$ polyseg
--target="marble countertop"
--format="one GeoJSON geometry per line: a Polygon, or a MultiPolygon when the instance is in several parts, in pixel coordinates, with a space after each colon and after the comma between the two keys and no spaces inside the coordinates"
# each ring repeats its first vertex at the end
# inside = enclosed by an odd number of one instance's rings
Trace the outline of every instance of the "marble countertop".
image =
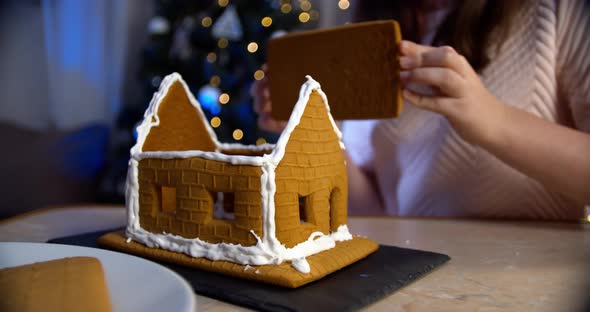
{"type": "MultiPolygon", "coordinates": [[[[349,226],[352,233],[367,236],[382,244],[433,251],[447,254],[452,258],[450,262],[423,278],[365,309],[369,311],[565,311],[580,310],[582,302],[590,302],[584,295],[590,295],[590,224],[579,222],[563,223],[557,222],[506,221],[430,218],[358,217],[349,217],[349,226]]],[[[80,205],[82,206],[45,209],[0,221],[0,241],[45,242],[49,239],[125,226],[126,212],[122,206],[80,205]]],[[[220,301],[197,295],[199,311],[246,310],[220,301]]]]}

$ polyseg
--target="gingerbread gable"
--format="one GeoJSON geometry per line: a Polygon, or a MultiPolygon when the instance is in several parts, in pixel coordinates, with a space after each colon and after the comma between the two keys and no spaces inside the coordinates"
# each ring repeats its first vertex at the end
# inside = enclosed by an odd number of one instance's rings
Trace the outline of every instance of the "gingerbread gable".
{"type": "Polygon", "coordinates": [[[156,93],[144,115],[144,121],[138,130],[138,133],[146,136],[138,139],[138,145],[136,145],[136,152],[142,151],[175,151],[192,150],[213,151],[217,150],[217,138],[214,132],[210,127],[200,106],[179,74],[175,73],[166,77],[162,82],[160,92],[156,93]]]}

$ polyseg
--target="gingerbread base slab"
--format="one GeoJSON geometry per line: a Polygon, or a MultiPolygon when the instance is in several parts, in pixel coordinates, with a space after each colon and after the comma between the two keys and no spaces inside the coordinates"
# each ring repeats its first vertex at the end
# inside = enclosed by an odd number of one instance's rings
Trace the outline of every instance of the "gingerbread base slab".
{"type": "Polygon", "coordinates": [[[150,248],[135,242],[126,242],[126,237],[124,231],[110,232],[98,239],[99,245],[112,249],[159,261],[168,262],[181,265],[228,275],[240,278],[262,282],[289,288],[296,288],[314,281],[343,268],[365,257],[378,249],[378,244],[369,239],[361,237],[355,237],[351,240],[336,243],[335,248],[307,257],[311,270],[310,274],[304,274],[297,271],[292,267],[290,262],[285,262],[280,265],[269,265],[248,267],[225,261],[213,261],[202,258],[195,258],[182,254],[160,249],[150,248]]]}

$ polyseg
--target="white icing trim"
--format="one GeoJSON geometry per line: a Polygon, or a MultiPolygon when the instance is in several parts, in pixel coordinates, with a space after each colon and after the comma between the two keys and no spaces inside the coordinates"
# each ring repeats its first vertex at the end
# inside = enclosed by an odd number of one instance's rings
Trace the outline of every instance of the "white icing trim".
{"type": "Polygon", "coordinates": [[[228,155],[217,152],[191,150],[193,151],[176,151],[154,152],[142,152],[131,156],[138,161],[145,159],[155,158],[156,159],[177,159],[194,158],[196,157],[211,160],[219,161],[239,165],[263,166],[264,160],[262,156],[228,155]]]}
{"type": "Polygon", "coordinates": [[[245,145],[237,143],[219,143],[218,148],[218,150],[222,150],[220,151],[227,150],[225,151],[234,150],[241,150],[258,151],[267,151],[265,150],[271,151],[275,148],[275,144],[271,144],[267,143],[259,145],[245,145]]]}
{"type": "Polygon", "coordinates": [[[266,144],[258,146],[251,146],[236,144],[219,143],[212,128],[208,124],[198,103],[180,76],[175,73],[165,78],[158,92],[154,96],[144,115],[144,119],[138,128],[138,139],[136,144],[131,150],[131,156],[127,178],[126,199],[128,210],[127,236],[148,246],[183,253],[193,257],[205,257],[211,260],[224,260],[246,265],[258,265],[279,264],[285,261],[291,261],[294,268],[303,273],[309,273],[310,269],[305,257],[334,247],[336,242],[353,239],[346,225],[340,225],[336,232],[326,235],[320,232],[315,232],[305,241],[291,248],[287,248],[276,239],[274,195],[276,191],[275,176],[275,169],[282,159],[291,134],[299,123],[312,91],[315,90],[321,95],[334,130],[343,149],[342,135],[331,115],[326,96],[321,89],[319,84],[309,76],[300,91],[300,97],[287,124],[276,145],[266,144]],[[139,201],[138,164],[140,160],[148,158],[170,159],[195,157],[237,164],[260,166],[262,171],[261,177],[261,192],[263,227],[263,235],[262,240],[251,230],[257,241],[252,247],[226,243],[212,244],[196,238],[187,238],[165,233],[152,233],[141,228],[139,221],[139,201]],[[218,152],[192,151],[142,152],[142,148],[151,128],[160,124],[157,112],[160,104],[171,86],[176,80],[181,82],[192,104],[198,111],[212,139],[217,146],[216,151],[222,150],[243,149],[258,151],[273,149],[272,153],[260,156],[226,155],[218,152]]]}

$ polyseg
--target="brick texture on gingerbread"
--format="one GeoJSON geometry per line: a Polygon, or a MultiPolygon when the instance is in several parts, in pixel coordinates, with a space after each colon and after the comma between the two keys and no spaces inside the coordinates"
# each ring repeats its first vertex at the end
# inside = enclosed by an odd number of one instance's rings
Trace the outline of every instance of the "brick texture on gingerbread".
{"type": "Polygon", "coordinates": [[[138,129],[138,142],[132,149],[127,182],[128,225],[126,235],[130,244],[120,243],[126,239],[114,235],[102,240],[104,244],[117,249],[228,274],[289,287],[296,287],[326,275],[364,257],[377,249],[377,244],[365,238],[351,236],[347,227],[347,177],[340,132],[331,116],[326,96],[316,81],[309,77],[302,87],[298,101],[284,131],[276,143],[257,146],[220,143],[193,95],[178,73],[166,77],[150,104],[138,129]],[[306,261],[321,252],[323,260],[306,261]],[[246,272],[249,266],[259,266],[255,273],[246,272]],[[326,259],[339,259],[333,263],[322,263],[326,259]],[[285,266],[283,262],[291,262],[291,266],[285,266]]]}

